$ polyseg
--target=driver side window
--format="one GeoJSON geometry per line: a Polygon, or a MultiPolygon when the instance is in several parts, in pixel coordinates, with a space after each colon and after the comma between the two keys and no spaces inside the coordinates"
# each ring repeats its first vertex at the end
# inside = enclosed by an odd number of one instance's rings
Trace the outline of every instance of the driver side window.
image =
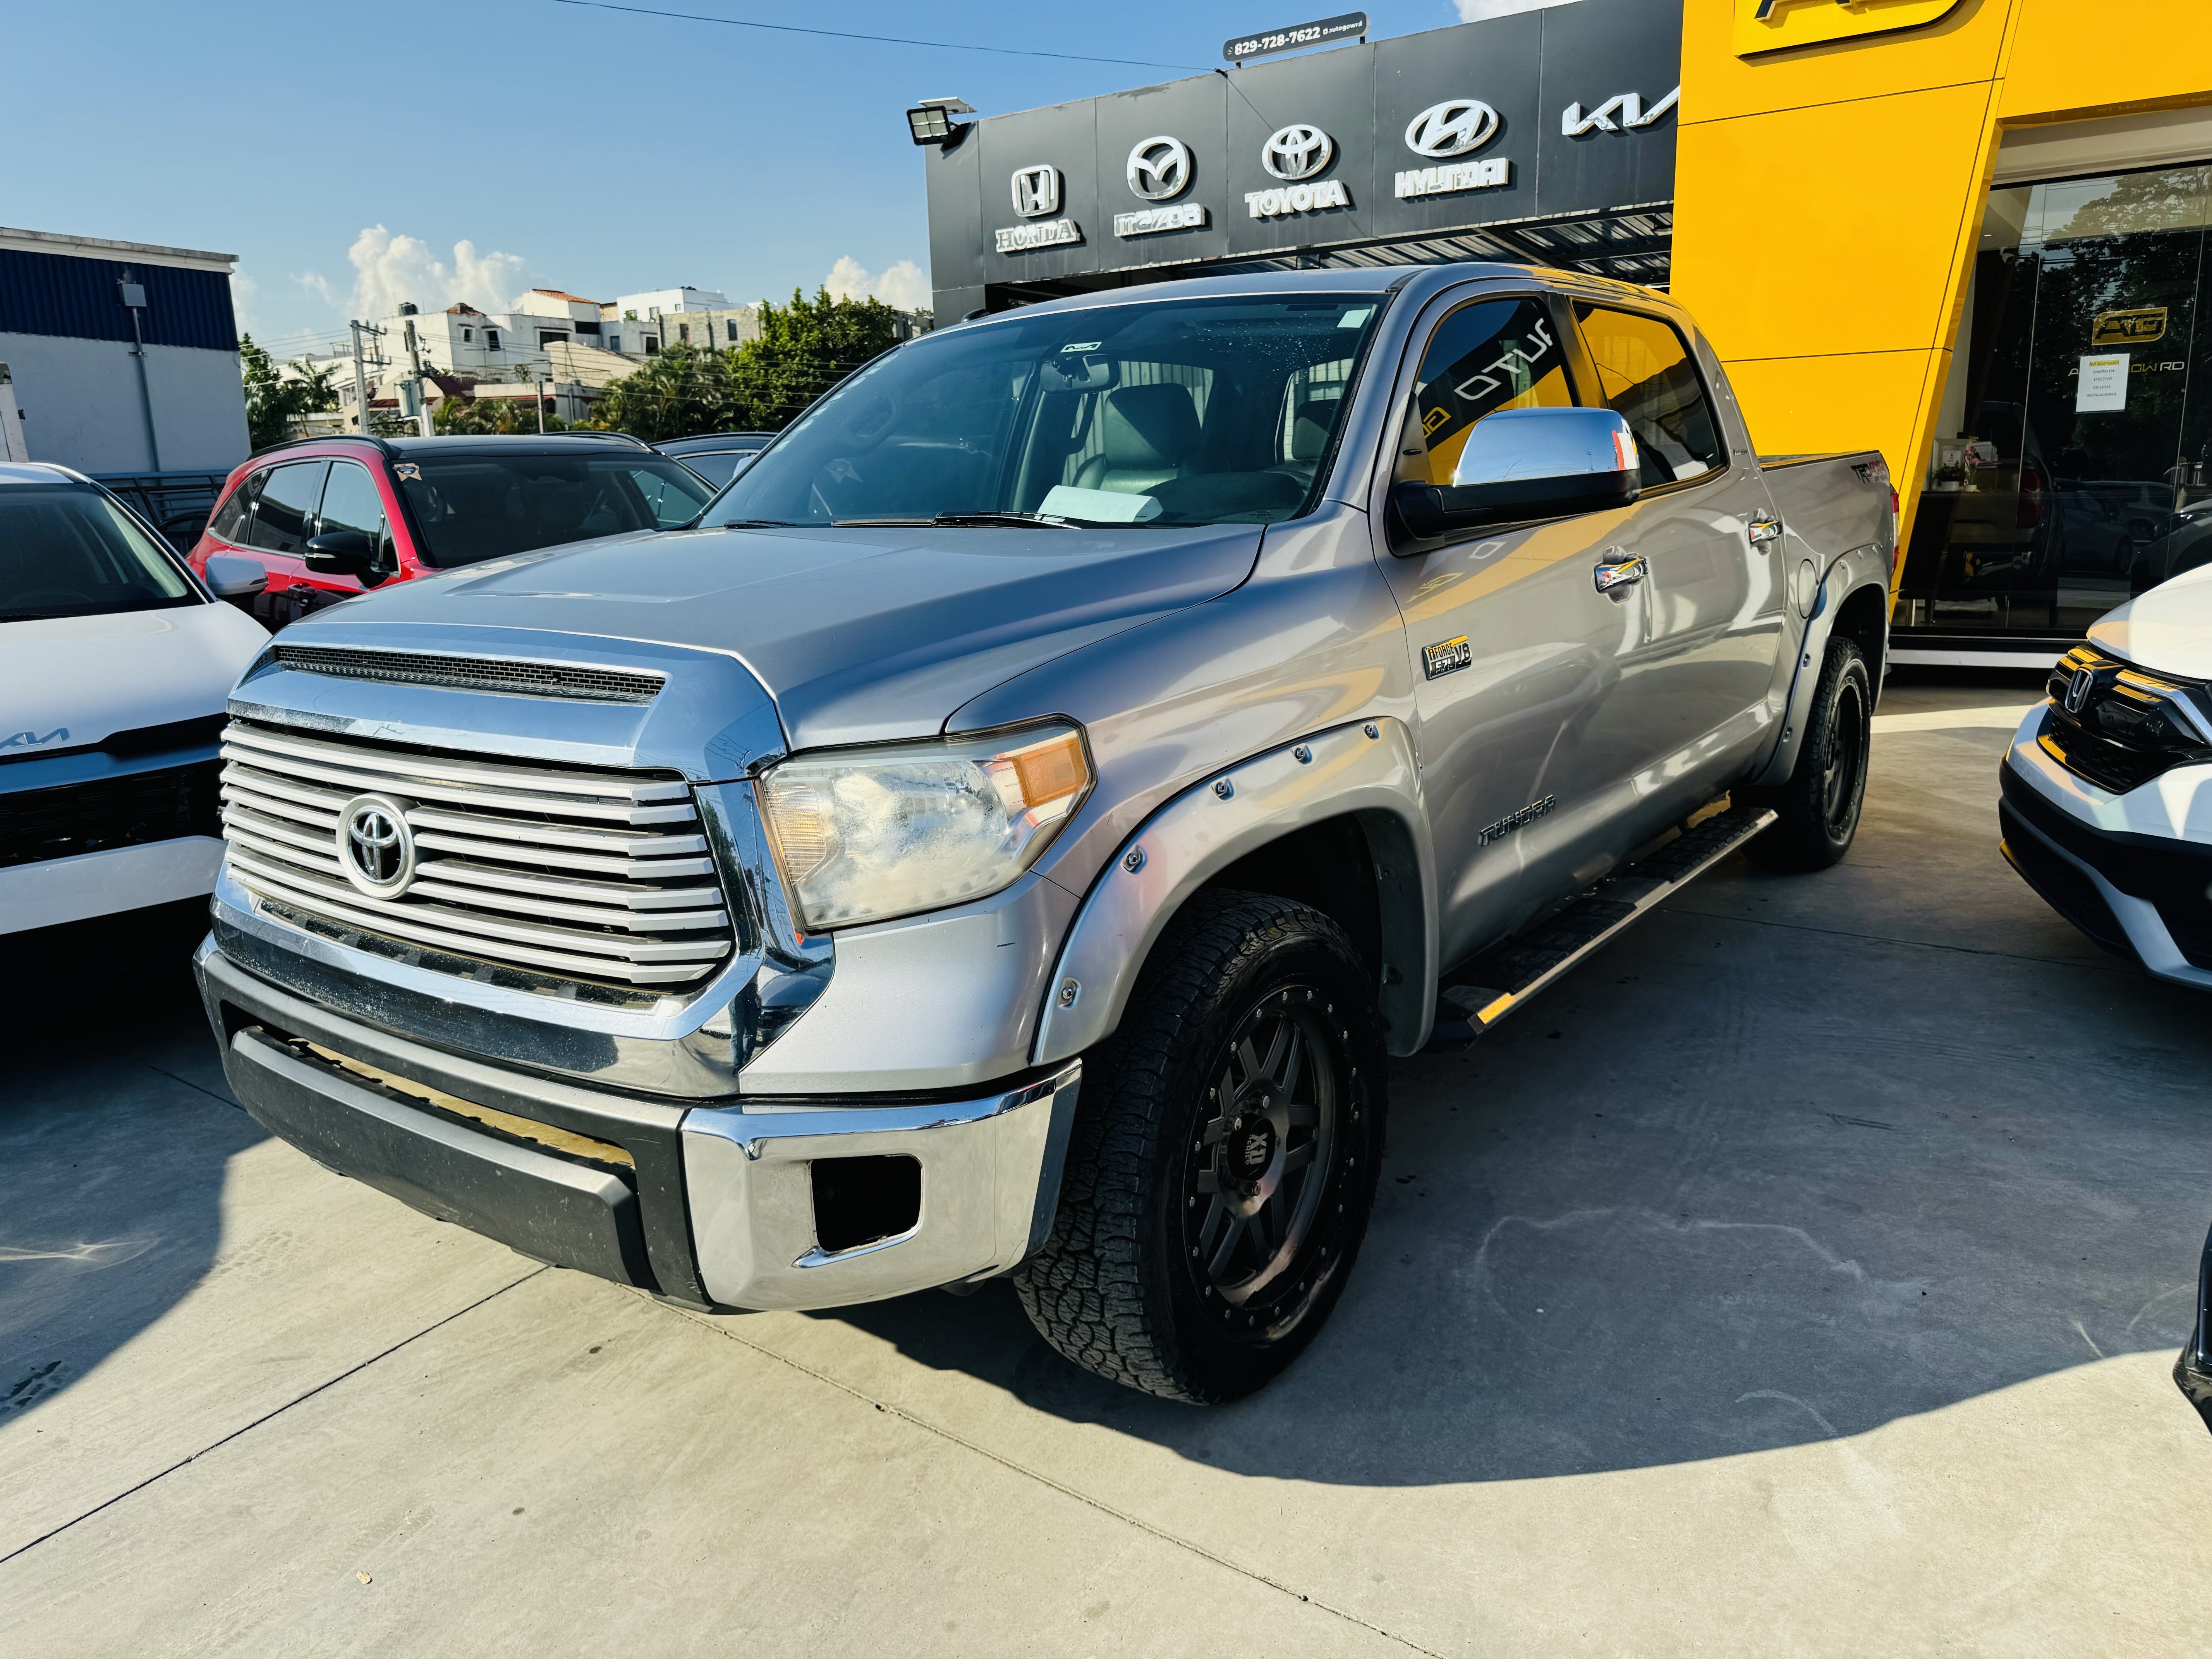
{"type": "Polygon", "coordinates": [[[1395,480],[1449,487],[1467,439],[1477,422],[1502,410],[1573,406],[1575,398],[1556,322],[1547,303],[1537,296],[1476,301],[1453,311],[1438,325],[1424,354],[1400,444],[1395,480]]]}

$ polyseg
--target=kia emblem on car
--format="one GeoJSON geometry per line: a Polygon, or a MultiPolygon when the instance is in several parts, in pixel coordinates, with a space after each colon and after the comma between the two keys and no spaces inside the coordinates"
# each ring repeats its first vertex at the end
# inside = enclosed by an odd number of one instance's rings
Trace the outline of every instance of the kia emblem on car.
{"type": "Polygon", "coordinates": [[[1032,218],[1048,216],[1059,212],[1061,198],[1061,176],[1059,168],[1049,165],[1034,165],[1016,169],[1012,176],[1012,204],[1018,214],[1032,218]]]}
{"type": "Polygon", "coordinates": [[[2094,683],[2094,672],[2087,667],[2075,670],[2065,692],[2064,705],[2069,713],[2077,714],[2081,712],[2094,683]]]}
{"type": "Polygon", "coordinates": [[[1334,158],[1334,140],[1317,126],[1306,124],[1292,124],[1280,128],[1268,137],[1262,148],[1261,159],[1265,169],[1274,177],[1290,183],[1310,179],[1327,168],[1334,158]]]}
{"type": "Polygon", "coordinates": [[[1184,142],[1170,136],[1158,136],[1141,141],[1128,154],[1126,172],[1127,185],[1133,193],[1146,200],[1163,201],[1174,198],[1188,187],[1193,177],[1192,155],[1184,142]]]}
{"type": "Polygon", "coordinates": [[[339,865],[350,884],[368,896],[387,900],[401,896],[413,883],[416,854],[403,804],[388,797],[366,793],[349,800],[340,812],[336,838],[339,865]]]}
{"type": "Polygon", "coordinates": [[[1442,158],[1468,154],[1486,144],[1498,131],[1499,117],[1487,104],[1471,99],[1452,99],[1432,106],[1416,115],[1405,131],[1407,147],[1420,155],[1442,158]]]}

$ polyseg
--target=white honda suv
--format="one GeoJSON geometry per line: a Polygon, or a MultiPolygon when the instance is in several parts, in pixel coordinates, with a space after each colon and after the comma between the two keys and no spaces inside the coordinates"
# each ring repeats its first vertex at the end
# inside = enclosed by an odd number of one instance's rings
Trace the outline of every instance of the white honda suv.
{"type": "Polygon", "coordinates": [[[119,500],[83,476],[56,465],[0,463],[0,934],[47,927],[210,893],[222,857],[217,746],[228,690],[268,640],[263,627],[222,599],[248,595],[266,581],[265,572],[251,560],[212,559],[207,584],[119,500]]]}
{"type": "Polygon", "coordinates": [[[2061,659],[2050,678],[2050,698],[2025,718],[2001,768],[2002,850],[2011,865],[2043,898],[2090,938],[2165,979],[2212,990],[2212,566],[2188,572],[2126,603],[2089,628],[2087,642],[2061,659]]]}

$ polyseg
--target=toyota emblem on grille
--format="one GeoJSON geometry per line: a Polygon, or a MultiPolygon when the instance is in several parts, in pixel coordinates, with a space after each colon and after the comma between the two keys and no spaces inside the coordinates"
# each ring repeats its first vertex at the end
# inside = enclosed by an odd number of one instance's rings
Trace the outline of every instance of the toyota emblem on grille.
{"type": "Polygon", "coordinates": [[[2080,714],[2094,684],[2094,672],[2089,668],[2080,668],[2075,672],[2065,692],[2064,707],[2069,714],[2080,714]]]}
{"type": "Polygon", "coordinates": [[[1282,127],[1270,136],[1262,147],[1261,159],[1266,170],[1273,177],[1291,183],[1308,179],[1323,171],[1334,159],[1334,143],[1328,133],[1310,124],[1294,124],[1282,127]]]}
{"type": "Polygon", "coordinates": [[[1499,117],[1489,105],[1478,100],[1462,98],[1449,100],[1426,108],[1415,117],[1406,130],[1405,141],[1410,149],[1425,156],[1441,158],[1462,155],[1481,148],[1498,131],[1499,117]]]}
{"type": "Polygon", "coordinates": [[[1132,192],[1145,199],[1164,202],[1187,189],[1192,179],[1192,155],[1187,145],[1178,138],[1164,135],[1145,139],[1130,150],[1126,165],[1126,180],[1132,192]]]}
{"type": "Polygon", "coordinates": [[[363,794],[349,800],[340,812],[336,838],[339,866],[351,885],[370,897],[389,900],[403,896],[411,884],[416,872],[416,849],[403,803],[381,795],[363,794]]]}

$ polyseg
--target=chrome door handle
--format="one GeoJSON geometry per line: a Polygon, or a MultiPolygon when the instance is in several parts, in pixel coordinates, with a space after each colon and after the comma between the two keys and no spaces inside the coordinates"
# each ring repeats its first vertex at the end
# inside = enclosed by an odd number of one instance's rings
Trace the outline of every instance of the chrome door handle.
{"type": "Polygon", "coordinates": [[[1769,513],[1760,512],[1752,516],[1747,527],[1748,545],[1755,551],[1779,540],[1783,534],[1784,526],[1780,520],[1769,513]]]}
{"type": "MultiPolygon", "coordinates": [[[[1649,574],[1648,562],[1642,555],[1629,555],[1620,558],[1600,562],[1594,570],[1595,588],[1600,594],[1611,594],[1626,587],[1642,582],[1649,574]]],[[[1620,550],[1612,550],[1616,555],[1620,550]]]]}

